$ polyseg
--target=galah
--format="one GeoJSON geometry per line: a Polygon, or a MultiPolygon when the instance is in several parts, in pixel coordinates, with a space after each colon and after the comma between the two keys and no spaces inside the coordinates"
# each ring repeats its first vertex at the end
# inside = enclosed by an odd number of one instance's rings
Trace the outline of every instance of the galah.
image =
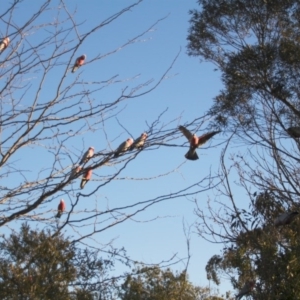
{"type": "Polygon", "coordinates": [[[62,214],[65,210],[66,209],[66,205],[63,199],[61,199],[59,205],[58,204],[58,209],[57,209],[58,211],[56,217],[56,218],[60,218],[62,214]]]}
{"type": "Polygon", "coordinates": [[[300,127],[296,127],[296,126],[294,127],[289,127],[287,130],[288,133],[291,137],[296,138],[300,138],[300,127]]]}
{"type": "Polygon", "coordinates": [[[71,171],[70,178],[74,177],[75,175],[79,173],[82,169],[83,168],[79,165],[75,165],[72,169],[71,171]]]}
{"type": "Polygon", "coordinates": [[[274,224],[276,227],[281,226],[287,225],[291,223],[292,223],[299,213],[298,211],[293,211],[295,212],[286,212],[280,215],[275,219],[274,224]]]}
{"type": "Polygon", "coordinates": [[[133,143],[130,148],[130,150],[137,149],[142,149],[144,145],[145,141],[146,140],[148,136],[147,133],[143,132],[145,133],[140,134],[142,135],[136,139],[133,143]]]}
{"type": "Polygon", "coordinates": [[[4,51],[8,46],[10,42],[10,41],[9,37],[6,37],[1,41],[0,46],[0,53],[4,51]]]}
{"type": "Polygon", "coordinates": [[[72,69],[72,73],[76,72],[78,69],[79,68],[85,63],[86,55],[81,55],[83,56],[78,57],[76,60],[74,65],[72,69]]]}
{"type": "Polygon", "coordinates": [[[190,146],[189,150],[185,155],[186,158],[190,160],[196,160],[199,158],[196,151],[197,148],[205,143],[210,139],[216,134],[222,131],[215,131],[207,133],[199,137],[195,134],[193,134],[187,129],[183,126],[179,126],[179,129],[184,135],[188,140],[190,142],[190,146]]]}
{"type": "Polygon", "coordinates": [[[86,163],[88,160],[94,156],[94,147],[89,147],[89,148],[84,154],[80,162],[80,164],[86,163]]]}
{"type": "Polygon", "coordinates": [[[244,285],[243,287],[236,296],[236,300],[238,300],[242,298],[244,296],[250,293],[253,289],[255,285],[255,281],[247,281],[244,285]]]}
{"type": "Polygon", "coordinates": [[[87,169],[87,170],[84,174],[81,181],[80,188],[83,189],[87,182],[91,179],[92,173],[92,169],[87,169]]]}
{"type": "Polygon", "coordinates": [[[115,152],[114,157],[118,157],[122,152],[126,152],[130,147],[133,143],[133,139],[131,138],[129,138],[121,144],[119,146],[115,152]]]}

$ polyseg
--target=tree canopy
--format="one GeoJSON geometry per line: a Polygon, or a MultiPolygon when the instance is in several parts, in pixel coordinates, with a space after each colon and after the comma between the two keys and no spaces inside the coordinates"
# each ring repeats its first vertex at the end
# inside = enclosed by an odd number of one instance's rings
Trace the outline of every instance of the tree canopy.
{"type": "MultiPolygon", "coordinates": [[[[0,243],[0,291],[2,299],[77,299],[70,296],[69,288],[71,284],[80,279],[80,275],[84,273],[84,260],[81,260],[80,264],[76,263],[77,250],[69,241],[60,236],[52,237],[50,230],[42,231],[31,230],[27,224],[23,224],[19,233],[13,233],[7,238],[3,239],[0,243]]],[[[84,289],[80,288],[77,292],[73,291],[75,295],[84,293],[84,289]]],[[[92,281],[92,276],[88,279],[92,281]]],[[[98,272],[101,272],[100,267],[98,272]]]]}
{"type": "Polygon", "coordinates": [[[215,300],[222,300],[223,298],[212,295],[210,289],[198,287],[193,285],[188,281],[186,271],[179,272],[175,273],[170,269],[163,270],[158,267],[143,267],[136,269],[136,276],[129,275],[121,286],[120,297],[123,300],[175,300],[179,299],[184,300],[196,300],[200,299],[215,300]]]}
{"type": "Polygon", "coordinates": [[[245,294],[253,299],[300,299],[299,282],[300,271],[299,252],[299,217],[280,226],[277,219],[299,211],[299,153],[300,147],[298,134],[300,113],[299,90],[300,54],[299,33],[300,1],[269,1],[217,0],[211,1],[199,0],[199,10],[191,10],[190,28],[188,36],[188,54],[213,63],[221,77],[223,88],[215,98],[209,114],[214,118],[213,123],[228,132],[228,142],[221,155],[219,175],[223,180],[221,185],[217,187],[215,201],[218,205],[218,210],[210,203],[210,214],[206,214],[198,203],[197,210],[199,218],[198,231],[201,236],[214,242],[224,243],[224,249],[221,255],[212,256],[207,265],[207,276],[218,284],[221,276],[228,276],[237,291],[241,291],[247,282],[254,281],[256,285],[245,294]],[[235,152],[231,150],[234,144],[235,152]]]}
{"type": "Polygon", "coordinates": [[[162,269],[158,266],[142,266],[130,264],[125,260],[121,263],[134,267],[123,274],[114,275],[112,271],[116,269],[115,263],[121,255],[126,256],[121,248],[108,258],[102,259],[100,249],[83,249],[61,234],[53,237],[51,230],[33,230],[25,223],[21,225],[20,232],[12,233],[0,243],[0,287],[1,299],[5,300],[14,299],[43,299],[88,300],[100,299],[105,300],[145,300],[149,299],[156,300],[171,299],[194,300],[202,299],[211,300],[221,300],[226,298],[216,296],[209,288],[194,286],[187,278],[186,270],[179,272],[175,272],[168,268],[162,269]]]}

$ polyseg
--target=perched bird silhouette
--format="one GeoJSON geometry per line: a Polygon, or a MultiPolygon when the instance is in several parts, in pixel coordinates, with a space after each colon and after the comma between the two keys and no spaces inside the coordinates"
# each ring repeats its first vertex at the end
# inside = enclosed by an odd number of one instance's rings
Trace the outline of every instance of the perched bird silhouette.
{"type": "Polygon", "coordinates": [[[299,213],[298,211],[293,211],[295,212],[286,212],[280,215],[275,219],[274,224],[276,227],[281,226],[287,225],[292,223],[299,213]]]}
{"type": "Polygon", "coordinates": [[[94,147],[89,147],[89,148],[84,154],[79,164],[81,165],[82,164],[87,162],[88,160],[94,156],[94,147]]]}
{"type": "Polygon", "coordinates": [[[114,157],[117,157],[122,153],[127,151],[133,143],[133,139],[132,138],[128,138],[127,140],[120,144],[116,151],[115,152],[114,157]]]}
{"type": "Polygon", "coordinates": [[[255,285],[255,281],[247,281],[244,285],[243,287],[236,296],[236,300],[238,300],[242,298],[244,296],[250,293],[253,289],[255,285]]]}
{"type": "Polygon", "coordinates": [[[0,46],[0,53],[2,53],[8,46],[10,42],[10,41],[9,37],[6,37],[1,41],[0,46]]]}
{"type": "Polygon", "coordinates": [[[87,169],[87,170],[83,176],[80,184],[80,188],[83,189],[87,182],[91,179],[92,173],[92,169],[87,169]]]}
{"type": "Polygon", "coordinates": [[[291,137],[296,138],[300,138],[300,127],[296,127],[296,126],[294,127],[289,127],[287,130],[288,133],[291,137]]]}
{"type": "Polygon", "coordinates": [[[216,134],[222,131],[215,131],[207,133],[199,137],[195,134],[193,134],[187,129],[183,126],[179,126],[179,129],[184,135],[188,140],[190,142],[190,146],[189,150],[185,155],[186,158],[190,160],[196,160],[199,158],[196,151],[197,148],[205,143],[210,139],[216,134]]]}
{"type": "Polygon", "coordinates": [[[86,55],[81,55],[83,56],[78,57],[76,60],[74,65],[72,69],[72,73],[76,72],[78,69],[79,68],[85,63],[86,55]]]}
{"type": "Polygon", "coordinates": [[[72,169],[71,171],[70,178],[74,177],[75,175],[79,173],[82,169],[83,168],[79,165],[75,165],[72,169]]]}
{"type": "Polygon", "coordinates": [[[144,145],[145,141],[146,140],[148,136],[147,133],[143,132],[145,133],[140,134],[142,135],[136,139],[133,143],[130,148],[130,150],[137,149],[142,149],[144,145]]]}
{"type": "Polygon", "coordinates": [[[66,205],[63,199],[61,199],[59,205],[58,204],[58,209],[57,209],[58,211],[56,217],[56,218],[60,218],[62,214],[65,210],[66,209],[66,205]]]}

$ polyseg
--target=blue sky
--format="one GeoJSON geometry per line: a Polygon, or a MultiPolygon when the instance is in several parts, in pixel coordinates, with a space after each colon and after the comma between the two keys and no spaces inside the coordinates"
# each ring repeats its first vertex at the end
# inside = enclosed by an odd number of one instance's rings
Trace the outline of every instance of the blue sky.
{"type": "MultiPolygon", "coordinates": [[[[211,106],[213,97],[217,95],[222,86],[219,73],[214,71],[214,65],[207,63],[200,63],[198,58],[190,57],[186,54],[187,38],[190,17],[187,11],[198,7],[196,0],[145,0],[136,7],[90,37],[78,48],[78,55],[87,54],[87,64],[75,75],[86,81],[102,81],[117,75],[122,83],[109,86],[93,96],[97,99],[114,100],[127,85],[129,89],[150,80],[155,80],[148,87],[155,85],[174,60],[179,55],[168,75],[155,90],[120,106],[121,110],[117,120],[113,118],[104,125],[110,144],[109,146],[101,127],[78,138],[73,150],[78,154],[89,146],[94,146],[97,151],[110,147],[114,149],[129,136],[125,129],[137,138],[147,127],[146,122],[151,123],[164,111],[163,124],[179,118],[173,122],[173,127],[190,122],[194,119],[203,115],[211,106]],[[115,49],[133,37],[145,31],[161,19],[158,23],[137,42],[109,56],[104,54],[115,49]],[[102,59],[89,63],[98,54],[104,55],[102,59]]],[[[184,155],[188,148],[161,148],[155,151],[146,151],[140,154],[116,180],[101,189],[94,195],[79,204],[78,210],[88,207],[102,209],[146,200],[164,194],[169,194],[203,179],[210,171],[214,174],[219,166],[219,158],[223,145],[209,149],[204,147],[198,150],[200,158],[197,162],[186,161],[184,155]],[[151,178],[171,171],[169,175],[150,180],[134,180],[138,178],[151,178]]],[[[114,239],[114,246],[124,247],[133,259],[151,263],[156,263],[168,259],[175,254],[180,258],[185,258],[187,254],[183,223],[191,225],[196,221],[194,197],[184,197],[160,203],[135,216],[134,220],[126,222],[96,236],[97,241],[105,244],[114,239]]],[[[77,8],[75,16],[76,22],[81,23],[80,29],[82,33],[135,1],[125,0],[99,0],[80,1],[65,1],[71,12],[77,8]]],[[[191,280],[195,285],[206,286],[210,283],[206,279],[205,266],[211,255],[220,253],[220,247],[216,244],[211,244],[198,237],[192,228],[191,251],[191,259],[188,271],[191,280]]],[[[55,209],[60,198],[65,198],[68,207],[72,195],[59,194],[51,202],[44,205],[43,209],[55,209]]],[[[47,160],[43,154],[35,157],[34,162],[26,160],[24,167],[37,168],[47,160]]],[[[30,7],[23,7],[18,13],[20,21],[32,12],[32,7],[40,1],[34,0],[30,7]]],[[[195,196],[205,209],[208,196],[213,197],[214,193],[206,192],[195,196]]],[[[43,93],[47,97],[53,92],[50,86],[55,85],[56,76],[55,71],[43,93]]],[[[106,166],[97,171],[94,179],[114,170],[106,166]]],[[[225,136],[221,134],[213,138],[212,146],[225,141],[225,136]]],[[[87,184],[85,192],[92,191],[98,182],[94,181],[87,184]]],[[[55,15],[50,12],[44,19],[51,20],[55,15]]],[[[180,263],[173,269],[181,269],[185,266],[180,263]]],[[[5,35],[7,28],[1,28],[1,34],[5,35]]],[[[73,80],[70,73],[68,80],[73,80]]],[[[230,286],[225,283],[225,290],[230,286]]],[[[179,142],[185,141],[183,136],[179,142]]],[[[67,230],[66,234],[73,234],[67,230]]]]}

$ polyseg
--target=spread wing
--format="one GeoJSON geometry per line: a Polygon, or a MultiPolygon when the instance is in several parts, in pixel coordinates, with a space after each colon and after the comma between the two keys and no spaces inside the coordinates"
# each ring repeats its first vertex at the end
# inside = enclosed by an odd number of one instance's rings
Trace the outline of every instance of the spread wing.
{"type": "Polygon", "coordinates": [[[190,141],[190,140],[193,136],[193,134],[187,129],[183,126],[179,126],[179,129],[188,140],[190,141]]]}
{"type": "Polygon", "coordinates": [[[215,135],[220,132],[222,131],[212,131],[214,132],[210,132],[203,135],[198,138],[198,146],[203,145],[205,143],[215,135]]]}

